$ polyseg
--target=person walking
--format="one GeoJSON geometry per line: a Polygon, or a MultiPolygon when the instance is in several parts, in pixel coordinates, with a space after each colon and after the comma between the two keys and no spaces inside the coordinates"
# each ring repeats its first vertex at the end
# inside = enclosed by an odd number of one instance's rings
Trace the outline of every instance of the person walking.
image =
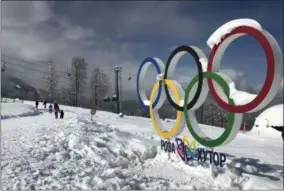
{"type": "Polygon", "coordinates": [[[37,100],[35,104],[37,109],[38,109],[38,106],[39,102],[37,100]]]}
{"type": "Polygon", "coordinates": [[[47,101],[45,99],[43,103],[45,109],[46,109],[47,101]]]}
{"type": "Polygon", "coordinates": [[[49,107],[49,113],[52,113],[52,104],[50,104],[49,107]]]}
{"type": "Polygon", "coordinates": [[[55,118],[58,119],[58,114],[60,110],[58,105],[56,101],[54,104],[54,106],[55,118]]]}
{"type": "Polygon", "coordinates": [[[64,117],[64,111],[62,109],[60,112],[60,119],[63,119],[64,117]]]}

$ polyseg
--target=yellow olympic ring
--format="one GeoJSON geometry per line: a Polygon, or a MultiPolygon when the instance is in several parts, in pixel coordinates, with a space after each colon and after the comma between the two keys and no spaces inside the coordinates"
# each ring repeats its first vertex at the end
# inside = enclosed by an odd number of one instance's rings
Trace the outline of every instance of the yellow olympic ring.
{"type": "MultiPolygon", "coordinates": [[[[159,136],[164,138],[166,139],[174,136],[177,131],[178,133],[180,121],[182,117],[182,113],[181,111],[177,111],[176,120],[174,124],[174,126],[171,130],[166,132],[159,129],[158,124],[156,123],[152,105],[153,101],[155,97],[155,93],[156,93],[159,86],[159,82],[156,82],[153,87],[150,97],[150,103],[149,107],[150,111],[150,118],[155,130],[158,134],[159,136]]],[[[162,80],[162,83],[166,84],[172,91],[173,95],[177,102],[181,100],[180,99],[179,93],[176,87],[172,81],[170,80],[162,80]]]]}

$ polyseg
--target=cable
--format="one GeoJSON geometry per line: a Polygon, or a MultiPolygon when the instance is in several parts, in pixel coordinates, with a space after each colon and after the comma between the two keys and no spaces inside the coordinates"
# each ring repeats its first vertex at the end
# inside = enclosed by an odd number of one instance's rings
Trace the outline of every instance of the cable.
{"type": "Polygon", "coordinates": [[[24,62],[28,64],[30,64],[42,67],[49,67],[45,65],[44,65],[31,62],[18,58],[13,57],[5,55],[6,54],[2,54],[2,56],[12,59],[24,62]]]}
{"type": "MultiPolygon", "coordinates": [[[[35,71],[40,72],[44,74],[46,74],[50,75],[50,72],[47,72],[39,70],[25,66],[22,65],[9,62],[5,62],[5,63],[10,64],[14,66],[20,67],[35,71]]],[[[55,77],[56,75],[56,77],[65,79],[69,80],[69,78],[61,76],[58,74],[54,74],[55,77]]],[[[52,69],[55,70],[56,72],[56,69],[52,69]]],[[[7,64],[6,67],[7,69],[7,64]]]]}
{"type": "MultiPolygon", "coordinates": [[[[32,78],[37,80],[37,82],[40,78],[44,83],[46,83],[51,80],[49,78],[45,78],[37,76],[34,76],[21,71],[16,70],[12,70],[9,68],[5,70],[12,72],[16,72],[22,74],[26,76],[28,76],[28,78],[32,78]]],[[[9,74],[10,75],[14,77],[20,78],[17,76],[16,76],[9,74]]]]}
{"type": "MultiPolygon", "coordinates": [[[[55,63],[59,63],[63,64],[63,62],[55,61],[38,61],[40,60],[29,61],[22,59],[6,55],[2,53],[2,56],[10,58],[16,60],[30,63],[34,64],[41,63],[45,63],[49,64],[50,62],[55,63]]],[[[45,66],[46,65],[38,64],[39,65],[45,66]]]]}
{"type": "Polygon", "coordinates": [[[8,68],[5,70],[13,72],[17,72],[25,75],[26,76],[30,77],[28,78],[34,77],[38,79],[49,80],[48,78],[45,78],[31,75],[21,71],[16,70],[12,70],[8,68]]]}
{"type": "MultiPolygon", "coordinates": [[[[62,63],[63,65],[63,62],[49,61],[36,61],[30,62],[32,61],[27,61],[23,59],[17,58],[10,56],[8,56],[4,54],[2,54],[2,56],[12,59],[24,62],[24,63],[29,64],[40,67],[44,68],[52,66],[51,65],[51,63],[62,63]],[[47,66],[46,64],[44,65],[36,63],[33,62],[40,62],[49,64],[47,66]]],[[[64,70],[58,70],[58,69],[56,70],[64,72],[62,71],[64,70]]]]}
{"type": "Polygon", "coordinates": [[[44,71],[33,69],[35,68],[30,68],[22,65],[9,62],[5,62],[8,64],[14,65],[15,66],[19,66],[20,67],[29,69],[35,71],[47,74],[49,74],[49,73],[44,71]]]}

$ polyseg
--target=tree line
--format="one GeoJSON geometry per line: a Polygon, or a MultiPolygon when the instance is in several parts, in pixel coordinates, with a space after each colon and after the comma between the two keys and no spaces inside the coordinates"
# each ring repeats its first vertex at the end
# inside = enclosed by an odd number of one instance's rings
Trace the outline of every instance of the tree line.
{"type": "Polygon", "coordinates": [[[108,91],[108,79],[106,74],[98,67],[93,67],[92,75],[89,82],[87,73],[88,69],[88,64],[83,57],[73,57],[71,65],[71,69],[68,74],[68,83],[63,85],[59,86],[58,81],[55,74],[56,70],[51,66],[50,74],[47,80],[45,87],[39,91],[39,100],[45,100],[52,103],[56,101],[62,104],[75,106],[75,107],[79,106],[81,101],[85,99],[85,93],[87,88],[91,88],[91,108],[96,109],[100,108],[100,104],[108,91]],[[90,84],[89,86],[88,81],[90,84]]]}

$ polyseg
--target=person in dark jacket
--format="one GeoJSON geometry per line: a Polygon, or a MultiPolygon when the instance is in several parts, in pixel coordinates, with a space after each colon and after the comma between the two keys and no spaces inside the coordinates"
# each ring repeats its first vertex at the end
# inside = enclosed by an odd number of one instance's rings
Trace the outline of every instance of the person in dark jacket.
{"type": "Polygon", "coordinates": [[[284,130],[283,132],[284,128],[283,130],[284,127],[282,126],[269,126],[276,130],[282,132],[282,138],[284,142],[284,130]]]}
{"type": "Polygon", "coordinates": [[[47,101],[45,99],[43,103],[45,109],[46,109],[47,101]]]}
{"type": "Polygon", "coordinates": [[[60,110],[58,105],[56,101],[54,104],[54,106],[55,118],[58,119],[58,114],[60,110]]]}
{"type": "Polygon", "coordinates": [[[37,100],[35,104],[36,106],[37,109],[38,107],[39,102],[37,100]]]}
{"type": "Polygon", "coordinates": [[[52,113],[52,105],[50,103],[49,108],[49,113],[52,113]]]}
{"type": "Polygon", "coordinates": [[[64,117],[64,111],[62,109],[60,112],[60,119],[63,119],[64,117]]]}

